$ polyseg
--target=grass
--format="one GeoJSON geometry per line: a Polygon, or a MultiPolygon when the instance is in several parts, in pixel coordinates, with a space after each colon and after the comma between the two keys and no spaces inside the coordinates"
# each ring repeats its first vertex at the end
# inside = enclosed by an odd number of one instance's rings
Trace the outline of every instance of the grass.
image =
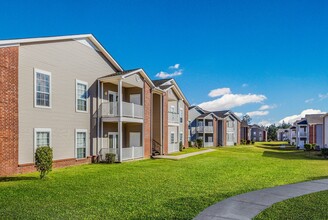
{"type": "Polygon", "coordinates": [[[197,152],[209,149],[211,148],[201,148],[191,147],[189,148],[184,149],[181,151],[177,152],[169,154],[169,155],[174,156],[181,155],[189,153],[197,152]]]}
{"type": "Polygon", "coordinates": [[[275,204],[271,207],[267,209],[254,218],[255,220],[274,219],[288,219],[292,220],[307,219],[328,219],[328,214],[327,210],[328,204],[328,191],[319,192],[298,197],[283,201],[275,204]]]}
{"type": "Polygon", "coordinates": [[[221,148],[212,152],[177,161],[169,160],[146,160],[127,163],[109,165],[105,164],[95,164],[56,169],[44,180],[39,180],[37,173],[27,174],[0,179],[0,216],[4,219],[74,219],[78,218],[89,219],[190,219],[194,217],[205,208],[219,201],[234,195],[263,188],[309,180],[328,177],[328,160],[308,158],[305,153],[300,151],[275,149],[275,146],[258,144],[258,147],[244,146],[221,148]]]}

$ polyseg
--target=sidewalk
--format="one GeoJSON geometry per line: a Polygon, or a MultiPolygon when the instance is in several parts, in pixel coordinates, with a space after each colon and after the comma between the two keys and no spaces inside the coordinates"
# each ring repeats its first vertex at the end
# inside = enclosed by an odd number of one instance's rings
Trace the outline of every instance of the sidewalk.
{"type": "Polygon", "coordinates": [[[242,194],[226,199],[211,206],[206,209],[197,216],[194,220],[220,220],[227,219],[236,220],[251,219],[261,212],[275,203],[288,199],[312,193],[321,191],[328,190],[328,179],[323,179],[321,180],[317,180],[286,185],[269,188],[242,194]]]}
{"type": "Polygon", "coordinates": [[[214,149],[207,149],[209,150],[205,150],[197,152],[196,152],[185,154],[174,156],[167,155],[163,155],[153,156],[154,159],[165,159],[178,160],[193,156],[202,154],[215,151],[214,149]]]}

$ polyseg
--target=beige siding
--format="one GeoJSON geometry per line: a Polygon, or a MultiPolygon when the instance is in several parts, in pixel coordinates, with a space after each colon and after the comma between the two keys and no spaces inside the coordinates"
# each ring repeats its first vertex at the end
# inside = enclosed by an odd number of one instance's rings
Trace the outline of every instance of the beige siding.
{"type": "Polygon", "coordinates": [[[96,123],[90,121],[91,114],[95,112],[97,100],[96,95],[97,90],[96,79],[101,76],[107,75],[114,72],[110,65],[98,52],[91,48],[72,40],[68,41],[35,44],[25,45],[21,45],[19,49],[19,163],[21,164],[33,162],[34,136],[33,128],[52,128],[52,146],[54,150],[54,159],[75,158],[75,129],[88,129],[89,134],[92,138],[92,143],[95,143],[95,132],[96,123]],[[51,72],[52,100],[52,109],[34,108],[34,68],[51,72]],[[88,82],[89,88],[89,113],[77,113],[75,110],[75,79],[88,82]]]}

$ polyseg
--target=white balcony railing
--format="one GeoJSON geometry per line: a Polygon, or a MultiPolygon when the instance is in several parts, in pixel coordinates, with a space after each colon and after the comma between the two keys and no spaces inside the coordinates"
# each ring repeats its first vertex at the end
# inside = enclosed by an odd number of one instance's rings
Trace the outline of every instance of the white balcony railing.
{"type": "Polygon", "coordinates": [[[234,127],[227,127],[227,132],[234,132],[234,127]]]}
{"type": "Polygon", "coordinates": [[[125,160],[129,160],[143,158],[144,152],[143,147],[139,146],[140,147],[134,147],[122,148],[122,158],[123,162],[125,160]]]}
{"type": "Polygon", "coordinates": [[[213,126],[198,126],[196,130],[198,131],[196,132],[199,132],[204,133],[202,132],[209,133],[213,133],[213,126]]]}
{"type": "Polygon", "coordinates": [[[174,112],[168,112],[168,122],[171,123],[179,123],[179,114],[174,112]]]}
{"type": "Polygon", "coordinates": [[[307,137],[307,132],[298,132],[298,136],[301,137],[307,137]]]}
{"type": "Polygon", "coordinates": [[[170,143],[168,147],[168,153],[178,152],[179,150],[179,144],[177,143],[172,143],[174,144],[170,143]]]}
{"type": "MultiPolygon", "coordinates": [[[[144,110],[142,105],[134,104],[135,103],[122,102],[122,116],[126,117],[139,118],[143,118],[144,116],[144,110]]],[[[101,107],[101,113],[102,117],[115,117],[119,116],[118,107],[118,102],[109,102],[105,103],[102,103],[100,109],[101,107]]]]}
{"type": "Polygon", "coordinates": [[[214,143],[212,142],[204,142],[204,147],[213,147],[214,145],[214,143]]]}

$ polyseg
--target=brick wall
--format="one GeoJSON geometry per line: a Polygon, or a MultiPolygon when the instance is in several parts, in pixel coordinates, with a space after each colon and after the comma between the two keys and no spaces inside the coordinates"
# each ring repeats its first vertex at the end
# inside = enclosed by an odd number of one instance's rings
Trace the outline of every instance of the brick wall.
{"type": "Polygon", "coordinates": [[[316,126],[314,125],[310,125],[309,128],[309,143],[311,144],[315,144],[316,142],[316,126]]]}
{"type": "Polygon", "coordinates": [[[168,154],[168,98],[167,93],[164,93],[163,96],[163,152],[164,154],[168,154]]]}
{"type": "Polygon", "coordinates": [[[189,147],[188,144],[188,134],[189,136],[188,131],[188,112],[189,110],[187,105],[184,105],[184,146],[185,148],[189,147]]]}
{"type": "Polygon", "coordinates": [[[226,142],[227,128],[227,122],[224,118],[222,121],[223,124],[222,129],[222,146],[226,146],[226,142]]]}
{"type": "Polygon", "coordinates": [[[241,144],[240,143],[241,137],[241,123],[239,122],[237,122],[237,145],[241,144]]]}
{"type": "Polygon", "coordinates": [[[213,144],[214,146],[218,146],[218,122],[217,118],[213,118],[213,144]]]}
{"type": "Polygon", "coordinates": [[[0,176],[8,175],[13,174],[17,172],[18,162],[18,53],[19,47],[6,47],[4,48],[0,48],[0,176]]]}
{"type": "Polygon", "coordinates": [[[151,133],[151,96],[152,96],[150,87],[145,81],[144,86],[144,156],[145,158],[149,158],[151,155],[151,146],[152,148],[151,133]]]}

